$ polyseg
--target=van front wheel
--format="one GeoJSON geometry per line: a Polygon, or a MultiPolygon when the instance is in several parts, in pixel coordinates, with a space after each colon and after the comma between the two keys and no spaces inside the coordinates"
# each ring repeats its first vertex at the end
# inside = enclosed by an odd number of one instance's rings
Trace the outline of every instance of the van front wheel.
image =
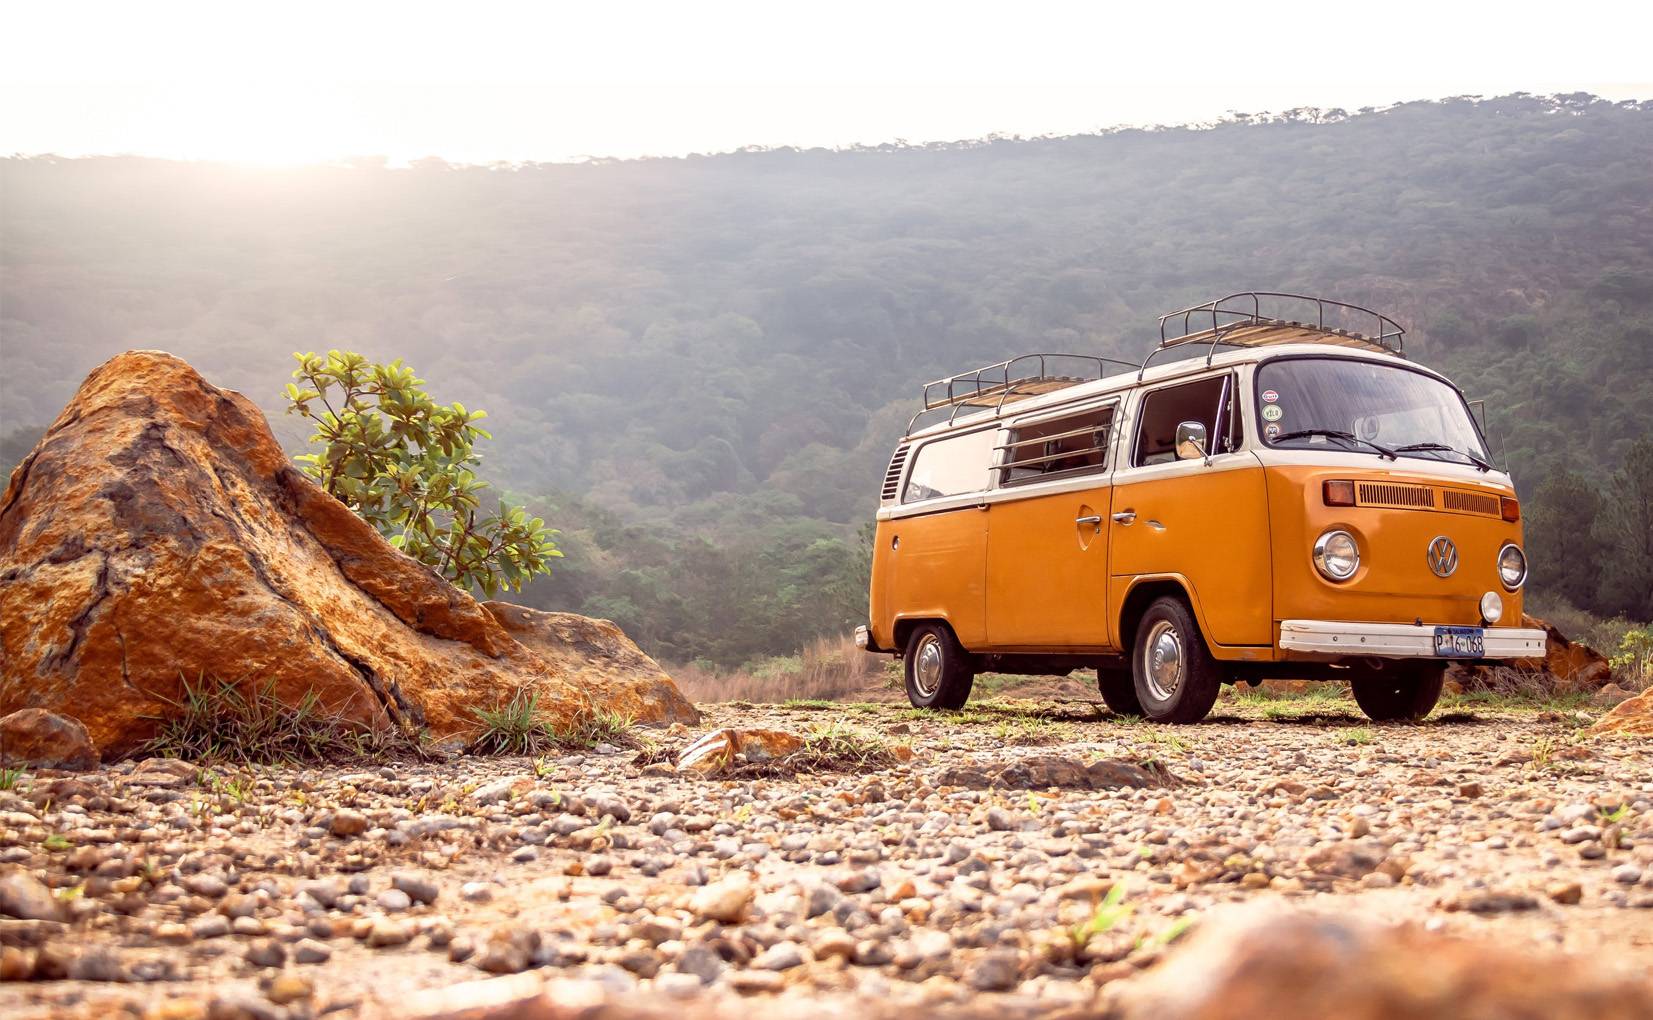
{"type": "Polygon", "coordinates": [[[1191,611],[1179,598],[1163,597],[1151,604],[1138,625],[1132,656],[1132,670],[1136,696],[1144,715],[1154,722],[1193,723],[1204,718],[1215,703],[1221,684],[1221,671],[1205,644],[1191,611]]]}
{"type": "Polygon", "coordinates": [[[1352,668],[1351,687],[1354,698],[1364,713],[1373,721],[1419,721],[1433,710],[1442,692],[1447,663],[1431,660],[1415,660],[1380,664],[1361,663],[1352,668]]]}
{"type": "Polygon", "coordinates": [[[955,710],[963,707],[970,694],[975,674],[973,657],[959,643],[949,628],[942,624],[930,624],[917,627],[909,637],[904,657],[905,688],[913,707],[955,710]]]}

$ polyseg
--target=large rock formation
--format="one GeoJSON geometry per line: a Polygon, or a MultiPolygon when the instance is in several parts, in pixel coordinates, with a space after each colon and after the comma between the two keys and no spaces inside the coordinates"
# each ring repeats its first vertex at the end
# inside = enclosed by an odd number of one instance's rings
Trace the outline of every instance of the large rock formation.
{"type": "Polygon", "coordinates": [[[562,673],[580,688],[606,692],[601,707],[644,723],[699,722],[699,713],[660,666],[611,622],[568,613],[541,611],[499,601],[482,603],[510,636],[562,673]]]}
{"type": "Polygon", "coordinates": [[[1636,696],[1618,704],[1585,732],[1591,734],[1607,734],[1629,736],[1653,737],[1653,686],[1636,696]]]}
{"type": "MultiPolygon", "coordinates": [[[[1584,643],[1573,641],[1546,621],[1523,614],[1520,626],[1545,630],[1546,634],[1546,650],[1543,658],[1513,660],[1511,664],[1516,670],[1541,677],[1548,688],[1561,693],[1594,692],[1612,681],[1611,669],[1607,657],[1584,643]]],[[[1465,690],[1497,689],[1499,685],[1496,667],[1454,664],[1448,672],[1447,679],[1465,690]]]]}
{"type": "Polygon", "coordinates": [[[635,706],[639,719],[683,717],[685,702],[665,677],[572,669],[579,651],[548,658],[515,641],[495,615],[428,569],[391,548],[373,528],[291,466],[256,405],[239,394],[211,386],[182,360],[160,352],[128,352],[97,368],[13,476],[0,502],[0,714],[30,706],[79,718],[104,754],[126,752],[139,744],[179,697],[185,677],[272,686],[277,696],[294,704],[312,690],[340,717],[367,725],[425,729],[436,738],[467,734],[477,725],[473,709],[501,704],[524,686],[535,688],[548,719],[565,719],[595,704],[635,706]]]}

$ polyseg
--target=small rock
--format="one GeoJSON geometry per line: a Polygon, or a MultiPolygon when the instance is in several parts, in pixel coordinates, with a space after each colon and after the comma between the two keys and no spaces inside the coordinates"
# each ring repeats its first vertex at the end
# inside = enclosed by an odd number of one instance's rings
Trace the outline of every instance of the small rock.
{"type": "Polygon", "coordinates": [[[474,962],[478,968],[493,974],[511,974],[526,970],[532,962],[534,955],[540,947],[541,939],[538,932],[530,928],[504,927],[494,931],[486,944],[476,956],[474,962]]]}
{"type": "Polygon", "coordinates": [[[780,941],[771,946],[752,959],[750,966],[760,970],[781,971],[800,966],[804,962],[799,946],[793,941],[780,941]]]}
{"type": "Polygon", "coordinates": [[[987,953],[968,968],[965,975],[966,984],[979,991],[1007,991],[1018,985],[1020,974],[1020,962],[1016,952],[1009,950],[995,950],[987,953]]]}
{"type": "Polygon", "coordinates": [[[339,809],[333,816],[329,825],[329,831],[333,836],[344,838],[359,836],[368,829],[368,820],[365,815],[358,811],[347,809],[339,809]]]}
{"type": "Polygon", "coordinates": [[[79,721],[38,708],[24,708],[0,718],[0,764],[36,768],[84,771],[96,768],[100,762],[99,754],[92,744],[86,729],[79,721]]]}
{"type": "Polygon", "coordinates": [[[381,918],[373,922],[366,939],[368,945],[374,947],[391,947],[405,944],[411,939],[411,933],[408,927],[401,922],[388,918],[381,918]]]}
{"type": "Polygon", "coordinates": [[[287,957],[286,950],[278,941],[271,939],[260,939],[249,946],[245,954],[246,961],[256,967],[277,968],[285,966],[287,957]]]}
{"type": "Polygon", "coordinates": [[[728,924],[739,923],[744,917],[754,895],[754,890],[750,881],[743,876],[733,876],[696,890],[690,900],[690,909],[699,917],[728,924]]]}
{"type": "Polygon", "coordinates": [[[382,892],[377,896],[375,901],[380,908],[388,912],[401,912],[410,908],[413,901],[411,896],[400,888],[392,888],[382,892]]]}
{"type": "Polygon", "coordinates": [[[1629,885],[1635,884],[1642,879],[1642,871],[1637,865],[1630,863],[1624,863],[1613,868],[1610,874],[1612,879],[1616,882],[1629,885]]]}
{"type": "Polygon", "coordinates": [[[308,980],[296,974],[283,974],[275,977],[265,989],[265,995],[268,1000],[279,1005],[287,1005],[308,1000],[313,995],[313,984],[308,980]]]}
{"type": "Polygon", "coordinates": [[[299,941],[294,947],[292,956],[295,962],[302,964],[318,964],[328,961],[332,954],[332,949],[327,944],[308,938],[299,941]]]}
{"type": "Polygon", "coordinates": [[[460,893],[461,898],[469,902],[487,902],[493,899],[493,889],[491,883],[481,882],[468,882],[461,886],[460,893]]]}
{"type": "Polygon", "coordinates": [[[62,917],[62,905],[49,888],[39,881],[23,871],[12,871],[0,877],[0,915],[28,920],[56,921],[62,917]]]}
{"type": "Polygon", "coordinates": [[[1565,905],[1576,905],[1582,900],[1582,885],[1575,881],[1552,882],[1546,889],[1546,895],[1554,902],[1565,905]]]}

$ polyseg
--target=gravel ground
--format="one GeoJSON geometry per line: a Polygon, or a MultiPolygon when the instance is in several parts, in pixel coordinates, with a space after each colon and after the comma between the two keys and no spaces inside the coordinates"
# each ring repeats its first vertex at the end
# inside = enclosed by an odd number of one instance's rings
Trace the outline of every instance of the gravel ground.
{"type": "Polygon", "coordinates": [[[1183,930],[1222,903],[1262,899],[1476,935],[1653,969],[1653,777],[1647,742],[1580,742],[1578,715],[1527,709],[1446,706],[1422,726],[1372,726],[1344,699],[1224,700],[1207,724],[1166,728],[1109,716],[1081,683],[1035,687],[1068,700],[988,700],[957,716],[923,715],[892,704],[707,706],[707,726],[861,733],[906,761],[872,767],[726,778],[675,773],[659,759],[698,734],[653,734],[654,754],[607,746],[588,753],[331,769],[201,770],[172,761],[127,762],[89,775],[28,778],[0,799],[0,1013],[15,1018],[50,1015],[246,1016],[405,1015],[411,992],[532,968],[692,1001],[783,993],[854,1013],[855,1001],[996,1004],[995,1016],[1034,1016],[1092,1001],[1103,986],[1154,965],[1183,930]]]}

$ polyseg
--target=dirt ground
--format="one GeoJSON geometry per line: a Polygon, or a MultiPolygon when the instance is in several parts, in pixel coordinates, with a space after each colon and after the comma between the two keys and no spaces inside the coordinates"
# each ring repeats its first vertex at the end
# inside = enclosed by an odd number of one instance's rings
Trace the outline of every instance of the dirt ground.
{"type": "Polygon", "coordinates": [[[1446,704],[1422,725],[1371,725],[1339,694],[1277,701],[1227,696],[1203,725],[1170,728],[1112,716],[1077,678],[984,689],[962,714],[923,714],[891,702],[708,705],[706,726],[787,730],[843,752],[802,772],[711,776],[674,772],[668,758],[698,733],[654,732],[637,748],[320,769],[209,769],[162,761],[124,763],[82,776],[30,776],[0,796],[0,913],[47,916],[0,920],[0,1012],[7,1016],[409,1016],[421,990],[535,968],[690,1003],[782,994],[831,1004],[1003,1002],[998,1015],[1043,1015],[1091,1002],[1106,985],[1156,965],[1186,929],[1227,903],[1269,901],[1586,956],[1625,969],[1653,970],[1653,751],[1646,741],[1584,741],[1581,714],[1498,704],[1446,704]]]}

